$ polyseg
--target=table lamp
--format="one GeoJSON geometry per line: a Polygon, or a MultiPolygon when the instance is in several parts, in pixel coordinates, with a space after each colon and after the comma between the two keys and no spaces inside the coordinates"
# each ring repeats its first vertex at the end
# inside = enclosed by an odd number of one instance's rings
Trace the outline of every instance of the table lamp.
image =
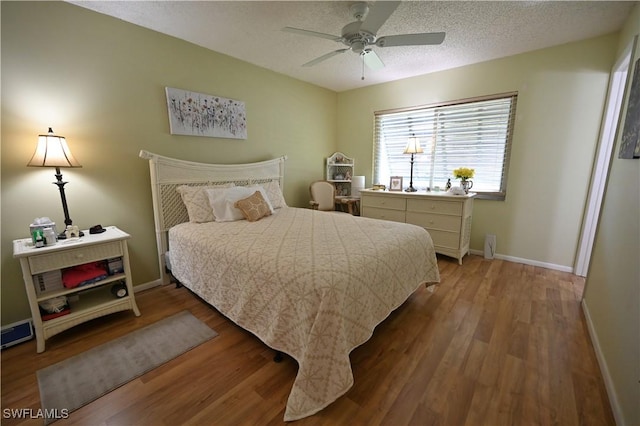
{"type": "Polygon", "coordinates": [[[413,187],[413,175],[414,155],[418,153],[424,153],[420,145],[419,140],[414,134],[409,139],[406,147],[403,154],[411,154],[411,168],[410,183],[409,187],[404,191],[409,192],[415,192],[418,190],[413,187]]]}
{"type": "MultiPolygon", "coordinates": [[[[63,136],[55,135],[50,127],[47,134],[39,135],[37,146],[32,158],[26,166],[33,167],[55,167],[56,173],[56,182],[52,182],[58,186],[63,206],[65,229],[58,235],[58,239],[66,239],[65,231],[67,226],[73,225],[69,213],[64,188],[65,183],[62,179],[62,174],[60,168],[73,168],[82,167],[78,161],[73,157],[63,136]]],[[[79,236],[83,236],[82,231],[79,236]]]]}

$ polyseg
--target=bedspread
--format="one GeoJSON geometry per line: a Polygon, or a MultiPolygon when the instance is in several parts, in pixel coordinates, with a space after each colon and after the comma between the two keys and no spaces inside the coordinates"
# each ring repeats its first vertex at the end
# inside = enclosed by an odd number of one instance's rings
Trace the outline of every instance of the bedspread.
{"type": "Polygon", "coordinates": [[[354,384],[349,356],[350,352],[370,338],[375,327],[406,300],[421,284],[440,281],[437,262],[431,238],[425,229],[413,225],[352,216],[345,213],[333,213],[286,207],[257,222],[240,221],[224,223],[183,223],[169,230],[169,243],[173,273],[177,279],[237,324],[253,333],[270,347],[288,354],[298,362],[298,372],[288,399],[284,421],[296,420],[316,413],[344,394],[354,384]]]}

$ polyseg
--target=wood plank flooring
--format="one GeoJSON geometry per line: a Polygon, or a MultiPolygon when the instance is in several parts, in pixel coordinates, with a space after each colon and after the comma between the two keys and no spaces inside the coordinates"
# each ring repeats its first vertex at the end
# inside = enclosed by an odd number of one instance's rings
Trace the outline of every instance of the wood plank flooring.
{"type": "MultiPolygon", "coordinates": [[[[351,353],[355,384],[351,390],[320,413],[294,423],[298,425],[609,425],[615,424],[580,304],[584,280],[571,274],[498,260],[489,261],[477,256],[466,256],[461,267],[452,259],[440,257],[441,283],[433,294],[423,287],[379,326],[370,340],[351,353]]],[[[2,351],[1,382],[2,425],[42,425],[42,419],[12,419],[5,409],[32,409],[34,414],[41,408],[35,371],[185,309],[219,332],[219,336],[72,413],[54,425],[282,425],[286,401],[298,367],[289,356],[280,364],[272,362],[273,351],[183,288],[164,286],[136,294],[142,316],[137,318],[131,313],[119,313],[89,322],[47,340],[47,351],[37,356],[34,340],[2,351]]]]}

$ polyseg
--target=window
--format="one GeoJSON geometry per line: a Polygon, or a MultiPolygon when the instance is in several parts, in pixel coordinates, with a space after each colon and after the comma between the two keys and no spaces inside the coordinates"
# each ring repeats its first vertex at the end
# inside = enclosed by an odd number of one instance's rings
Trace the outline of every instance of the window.
{"type": "Polygon", "coordinates": [[[409,138],[416,136],[419,140],[423,153],[414,155],[413,186],[419,190],[437,187],[443,188],[449,178],[454,186],[460,184],[453,176],[453,170],[459,167],[475,168],[472,191],[478,193],[478,198],[504,199],[506,195],[506,183],[517,96],[515,92],[506,94],[449,102],[442,104],[375,113],[374,182],[388,185],[390,176],[403,176],[405,182],[409,182],[411,162],[408,154],[403,154],[409,138]]]}

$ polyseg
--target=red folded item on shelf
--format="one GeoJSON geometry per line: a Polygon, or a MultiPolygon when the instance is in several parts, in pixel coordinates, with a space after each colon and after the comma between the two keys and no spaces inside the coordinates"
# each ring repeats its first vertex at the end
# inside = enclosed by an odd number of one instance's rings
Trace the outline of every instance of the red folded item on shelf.
{"type": "Polygon", "coordinates": [[[74,288],[84,284],[95,282],[108,276],[108,273],[104,261],[99,261],[75,266],[66,269],[62,271],[62,277],[63,285],[67,288],[74,288]]]}
{"type": "Polygon", "coordinates": [[[51,313],[45,313],[41,315],[41,320],[46,321],[70,314],[70,308],[67,308],[59,312],[51,313]]]}

